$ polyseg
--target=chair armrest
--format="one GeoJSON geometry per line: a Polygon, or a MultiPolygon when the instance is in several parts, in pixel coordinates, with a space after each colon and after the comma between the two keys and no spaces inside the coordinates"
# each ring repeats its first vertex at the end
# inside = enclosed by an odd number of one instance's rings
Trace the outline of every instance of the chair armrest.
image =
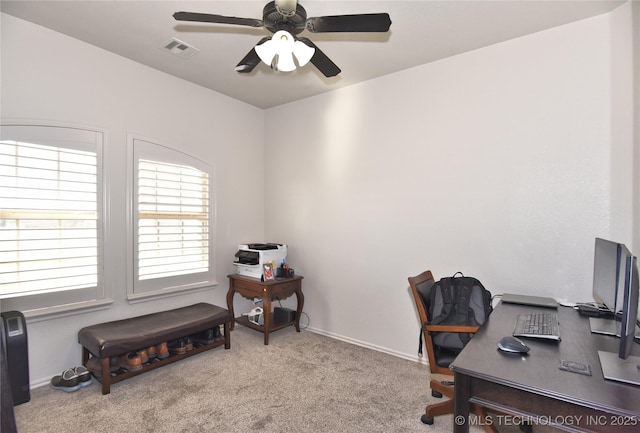
{"type": "Polygon", "coordinates": [[[425,332],[438,332],[461,333],[476,333],[480,327],[479,326],[457,325],[432,325],[426,324],[423,328],[425,332]]]}

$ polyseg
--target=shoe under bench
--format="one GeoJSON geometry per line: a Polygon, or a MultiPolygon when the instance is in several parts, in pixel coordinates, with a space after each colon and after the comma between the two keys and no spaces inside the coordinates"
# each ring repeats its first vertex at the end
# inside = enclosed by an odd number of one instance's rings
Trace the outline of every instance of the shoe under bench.
{"type": "Polygon", "coordinates": [[[226,349],[230,349],[230,327],[233,317],[227,309],[207,303],[200,303],[189,306],[121,320],[96,324],[82,328],[78,333],[78,341],[82,346],[82,365],[86,366],[91,354],[101,360],[101,377],[95,377],[102,385],[102,394],[110,394],[110,385],[154,369],[223,345],[226,349]],[[224,328],[223,339],[197,347],[183,354],[173,354],[167,358],[144,364],[140,370],[125,372],[112,376],[110,370],[110,358],[188,336],[220,326],[224,328]]]}

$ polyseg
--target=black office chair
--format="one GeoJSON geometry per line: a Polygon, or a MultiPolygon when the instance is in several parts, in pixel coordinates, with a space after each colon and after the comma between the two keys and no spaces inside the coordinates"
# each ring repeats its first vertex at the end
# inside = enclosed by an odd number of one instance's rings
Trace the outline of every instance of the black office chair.
{"type": "MultiPolygon", "coordinates": [[[[452,325],[429,325],[429,316],[430,292],[435,282],[432,272],[428,270],[419,275],[408,279],[422,326],[423,343],[428,355],[430,371],[433,374],[454,375],[449,367],[459,352],[459,349],[440,346],[434,343],[433,338],[434,333],[446,332],[451,333],[475,333],[480,328],[476,326],[452,325]]],[[[454,406],[454,382],[431,379],[430,386],[434,397],[439,398],[446,396],[447,400],[426,406],[425,413],[421,418],[422,423],[433,424],[435,415],[453,414],[454,406]]],[[[487,417],[486,409],[477,405],[472,405],[471,409],[473,413],[483,418],[487,417]]],[[[484,422],[485,431],[491,433],[497,433],[497,429],[488,422],[484,422]]]]}

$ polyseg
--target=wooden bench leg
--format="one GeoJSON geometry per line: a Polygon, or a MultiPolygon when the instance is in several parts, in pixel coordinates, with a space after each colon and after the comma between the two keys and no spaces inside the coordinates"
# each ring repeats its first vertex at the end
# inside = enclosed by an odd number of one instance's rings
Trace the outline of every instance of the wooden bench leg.
{"type": "Polygon", "coordinates": [[[89,359],[90,354],[89,350],[85,347],[83,345],[82,350],[82,365],[86,367],[87,363],[89,359]]]}
{"type": "Polygon", "coordinates": [[[110,393],[111,376],[110,367],[110,357],[101,358],[102,388],[102,396],[110,393]]]}
{"type": "MultiPolygon", "coordinates": [[[[101,371],[102,393],[103,395],[111,393],[110,392],[111,377],[110,372],[110,358],[106,357],[101,359],[101,371]]],[[[90,357],[90,352],[87,348],[83,346],[82,351],[82,365],[86,367],[87,364],[90,357]]]]}

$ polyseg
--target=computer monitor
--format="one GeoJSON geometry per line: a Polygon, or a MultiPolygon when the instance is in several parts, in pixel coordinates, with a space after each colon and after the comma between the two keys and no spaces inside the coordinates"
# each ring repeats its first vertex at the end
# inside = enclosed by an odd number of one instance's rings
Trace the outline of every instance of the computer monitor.
{"type": "Polygon", "coordinates": [[[638,314],[640,291],[640,279],[637,264],[637,258],[629,254],[623,255],[625,272],[621,323],[621,335],[618,346],[618,353],[598,351],[602,371],[605,379],[623,382],[640,386],[640,357],[630,355],[631,349],[634,343],[635,330],[638,319],[638,314]]]}
{"type": "Polygon", "coordinates": [[[612,313],[616,313],[618,296],[618,289],[620,282],[621,259],[621,244],[600,238],[595,238],[593,282],[592,295],[595,301],[612,313]]]}
{"type": "MultiPolygon", "coordinates": [[[[617,294],[615,303],[616,315],[608,314],[604,317],[589,317],[589,326],[594,334],[602,334],[620,337],[620,333],[622,312],[624,306],[625,280],[627,277],[626,258],[633,256],[625,244],[617,244],[618,256],[618,266],[616,280],[616,287],[609,292],[617,294]]],[[[640,342],[640,326],[635,326],[635,338],[640,342]]]]}
{"type": "Polygon", "coordinates": [[[624,297],[622,309],[621,326],[621,330],[619,344],[619,357],[626,360],[630,354],[632,345],[634,342],[636,324],[638,320],[638,306],[640,291],[639,278],[637,264],[637,257],[633,256],[627,256],[626,261],[625,272],[624,297]]]}

